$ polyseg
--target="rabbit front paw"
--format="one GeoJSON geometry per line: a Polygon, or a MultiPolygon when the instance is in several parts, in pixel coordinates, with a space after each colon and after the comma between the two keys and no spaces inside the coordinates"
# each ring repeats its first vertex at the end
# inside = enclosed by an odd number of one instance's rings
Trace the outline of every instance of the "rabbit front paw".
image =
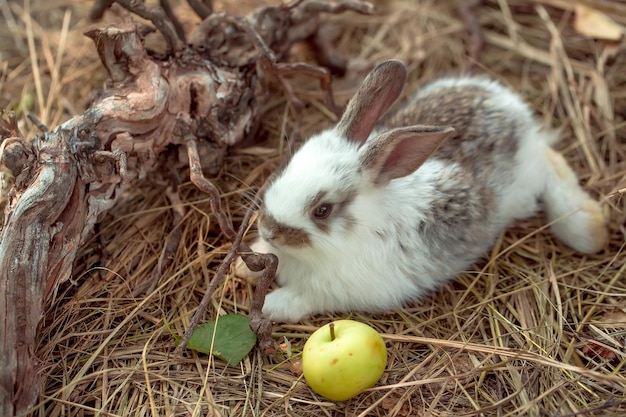
{"type": "Polygon", "coordinates": [[[297,322],[312,312],[305,301],[299,295],[294,293],[287,288],[282,287],[273,291],[266,296],[265,302],[262,310],[265,317],[273,321],[284,322],[297,322]]]}
{"type": "Polygon", "coordinates": [[[238,277],[244,279],[255,286],[263,275],[263,271],[253,271],[249,269],[241,257],[238,257],[234,265],[234,274],[238,277]]]}

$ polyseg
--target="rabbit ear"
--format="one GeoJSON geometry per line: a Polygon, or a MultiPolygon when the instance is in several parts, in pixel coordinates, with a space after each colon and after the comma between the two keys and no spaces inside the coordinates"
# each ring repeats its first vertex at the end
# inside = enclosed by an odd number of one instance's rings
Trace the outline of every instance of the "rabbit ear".
{"type": "Polygon", "coordinates": [[[349,140],[360,144],[366,141],[378,120],[399,97],[406,82],[407,72],[405,65],[400,60],[388,60],[378,65],[370,72],[348,104],[346,109],[337,126],[339,133],[349,140]]]}
{"type": "Polygon", "coordinates": [[[419,168],[455,130],[451,127],[423,126],[410,126],[391,130],[380,135],[367,143],[361,158],[361,166],[363,170],[371,173],[374,184],[383,186],[393,179],[409,175],[419,168]]]}

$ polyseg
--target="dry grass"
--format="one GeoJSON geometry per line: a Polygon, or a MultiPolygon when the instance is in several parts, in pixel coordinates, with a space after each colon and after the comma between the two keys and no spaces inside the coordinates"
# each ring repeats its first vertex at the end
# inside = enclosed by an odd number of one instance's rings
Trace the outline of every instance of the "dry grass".
{"type": "MultiPolygon", "coordinates": [[[[419,303],[389,314],[353,314],[315,317],[296,325],[275,325],[275,338],[289,342],[291,350],[267,358],[255,351],[236,369],[204,355],[175,356],[171,332],[183,333],[229,243],[219,233],[205,196],[187,182],[180,191],[187,213],[183,241],[171,266],[150,294],[136,294],[153,270],[169,226],[170,206],[163,192],[167,176],[165,169],[140,182],[102,222],[96,236],[80,252],[72,282],[62,286],[45,315],[36,352],[45,382],[32,416],[284,416],[461,416],[465,415],[532,416],[617,416],[626,413],[626,260],[624,247],[626,210],[626,56],[623,45],[591,40],[573,32],[573,10],[553,7],[570,3],[556,0],[485,0],[478,12],[488,42],[479,69],[515,88],[535,107],[546,123],[564,128],[562,149],[588,190],[602,200],[611,224],[611,243],[604,252],[595,256],[580,256],[553,239],[539,217],[521,222],[504,234],[482,263],[419,303]],[[294,369],[305,339],[316,327],[341,316],[367,322],[384,334],[389,352],[388,368],[377,387],[345,403],[331,403],[313,394],[294,369]],[[594,354],[589,348],[604,346],[603,356],[594,354]]],[[[13,106],[27,93],[35,98],[34,112],[50,127],[82,111],[105,77],[90,41],[82,36],[89,2],[81,0],[28,0],[21,2],[0,2],[5,24],[0,30],[0,107],[13,106]]],[[[335,17],[339,48],[353,59],[349,75],[336,83],[337,100],[344,102],[374,62],[394,56],[410,64],[412,86],[443,73],[458,73],[467,63],[467,35],[451,0],[396,0],[379,4],[380,15],[368,17],[349,15],[335,17]]],[[[233,220],[239,221],[251,195],[281,159],[281,141],[297,122],[306,134],[332,122],[313,81],[298,78],[296,91],[311,104],[300,121],[279,92],[267,107],[264,126],[268,139],[254,148],[234,150],[216,181],[233,220]]],[[[252,288],[231,276],[220,288],[206,319],[219,312],[248,311],[252,288]]],[[[37,132],[25,121],[21,128],[30,138],[37,132]]],[[[308,59],[307,48],[299,48],[295,57],[308,59]]],[[[620,0],[604,2],[622,8],[620,0]]]]}

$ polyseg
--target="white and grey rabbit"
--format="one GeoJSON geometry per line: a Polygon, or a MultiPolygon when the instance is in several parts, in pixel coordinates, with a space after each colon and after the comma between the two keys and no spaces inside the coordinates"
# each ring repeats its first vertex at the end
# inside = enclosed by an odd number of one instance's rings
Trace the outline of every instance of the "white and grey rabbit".
{"type": "MultiPolygon", "coordinates": [[[[579,185],[575,175],[562,156],[550,147],[558,135],[541,127],[528,106],[511,90],[492,80],[464,76],[440,79],[420,89],[404,105],[382,120],[383,115],[399,97],[406,82],[407,72],[405,65],[396,59],[379,64],[367,77],[351,100],[337,125],[310,138],[293,156],[288,164],[267,189],[257,222],[260,237],[251,246],[254,251],[275,254],[279,260],[277,278],[280,287],[268,294],[263,310],[265,316],[276,321],[294,322],[313,313],[349,311],[374,311],[394,309],[422,296],[469,267],[485,254],[505,228],[515,220],[534,215],[542,201],[554,234],[571,247],[583,253],[592,253],[601,250],[607,239],[607,230],[600,206],[579,185]]],[[[255,275],[239,259],[237,275],[251,278],[255,275]]]]}

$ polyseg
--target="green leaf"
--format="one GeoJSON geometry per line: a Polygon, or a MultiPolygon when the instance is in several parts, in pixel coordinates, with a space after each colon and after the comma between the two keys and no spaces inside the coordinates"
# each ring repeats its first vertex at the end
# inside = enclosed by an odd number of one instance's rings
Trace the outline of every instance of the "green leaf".
{"type": "Polygon", "coordinates": [[[19,116],[22,114],[30,112],[34,106],[35,100],[35,96],[31,93],[24,93],[21,97],[19,103],[15,106],[14,110],[17,116],[19,116]]]}
{"type": "Polygon", "coordinates": [[[227,362],[232,366],[236,365],[249,353],[256,343],[256,336],[249,327],[249,318],[238,314],[229,314],[224,316],[220,316],[217,321],[217,329],[214,322],[207,322],[195,329],[187,345],[188,348],[207,354],[212,354],[227,362]],[[213,348],[211,345],[213,340],[213,348]]]}

